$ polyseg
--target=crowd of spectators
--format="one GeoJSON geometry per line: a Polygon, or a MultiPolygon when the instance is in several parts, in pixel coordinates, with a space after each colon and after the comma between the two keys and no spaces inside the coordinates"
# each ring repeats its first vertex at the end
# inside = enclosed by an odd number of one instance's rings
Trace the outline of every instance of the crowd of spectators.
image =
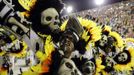
{"type": "Polygon", "coordinates": [[[113,30],[118,32],[121,36],[122,34],[122,37],[129,37],[134,38],[134,25],[133,27],[134,23],[134,1],[132,0],[128,0],[130,1],[125,1],[117,3],[104,6],[101,6],[98,8],[91,9],[80,12],[75,13],[75,14],[85,18],[93,20],[99,24],[102,25],[108,25],[112,26],[112,28],[113,30]]]}

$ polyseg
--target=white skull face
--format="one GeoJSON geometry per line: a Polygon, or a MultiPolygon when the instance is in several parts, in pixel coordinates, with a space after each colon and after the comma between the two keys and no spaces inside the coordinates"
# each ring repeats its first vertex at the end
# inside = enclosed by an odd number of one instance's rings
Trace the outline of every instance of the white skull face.
{"type": "Polygon", "coordinates": [[[81,73],[77,68],[72,60],[64,58],[61,63],[60,67],[58,71],[58,75],[83,75],[81,73]]]}
{"type": "Polygon", "coordinates": [[[86,62],[82,68],[83,74],[86,75],[93,75],[95,72],[95,66],[94,62],[90,61],[86,62]]]}
{"type": "Polygon", "coordinates": [[[44,25],[48,25],[53,32],[55,29],[59,29],[59,25],[60,21],[59,19],[59,15],[55,8],[49,8],[45,10],[41,13],[41,24],[44,25]]]}
{"type": "Polygon", "coordinates": [[[105,63],[106,61],[106,66],[108,67],[112,67],[114,64],[114,60],[112,58],[108,57],[106,57],[105,61],[106,59],[105,63]]]}
{"type": "Polygon", "coordinates": [[[102,38],[100,40],[100,46],[104,46],[108,41],[108,39],[106,35],[102,35],[102,38]]]}
{"type": "Polygon", "coordinates": [[[123,52],[124,53],[119,54],[118,60],[122,62],[125,62],[126,61],[128,57],[127,53],[123,52]]]}

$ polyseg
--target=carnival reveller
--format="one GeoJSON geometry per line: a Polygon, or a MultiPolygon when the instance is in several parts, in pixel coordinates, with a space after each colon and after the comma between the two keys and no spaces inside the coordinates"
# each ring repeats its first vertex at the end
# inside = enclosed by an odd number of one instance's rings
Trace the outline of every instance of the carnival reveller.
{"type": "Polygon", "coordinates": [[[125,64],[124,65],[131,61],[131,55],[128,50],[123,50],[125,51],[119,53],[119,55],[118,53],[114,59],[118,64],[123,64],[121,65],[125,64]]]}
{"type": "MultiPolygon", "coordinates": [[[[30,16],[29,17],[32,23],[32,27],[31,25],[32,29],[30,31],[30,38],[32,46],[32,49],[35,50],[40,50],[44,51],[44,45],[46,41],[46,38],[50,38],[49,43],[51,39],[53,41],[51,42],[57,43],[59,39],[59,35],[60,29],[59,27],[61,23],[60,18],[60,11],[62,10],[63,4],[58,0],[38,0],[32,8],[30,12],[30,16]]],[[[51,51],[50,49],[49,51],[51,51]]],[[[54,45],[53,46],[54,48],[54,45]]]]}
{"type": "MultiPolygon", "coordinates": [[[[31,69],[27,72],[22,73],[25,75],[26,75],[30,73],[33,74],[35,73],[40,74],[45,74],[52,75],[50,74],[49,74],[51,70],[51,68],[50,67],[54,65],[52,64],[54,60],[53,61],[53,57],[54,56],[50,55],[54,53],[52,52],[56,50],[56,44],[58,41],[60,37],[59,33],[60,31],[60,27],[59,29],[60,23],[60,16],[59,14],[63,6],[59,0],[38,0],[32,10],[30,14],[30,18],[33,24],[32,27],[34,35],[35,33],[37,37],[36,39],[35,37],[36,41],[32,36],[31,38],[35,41],[32,41],[33,43],[33,47],[37,46],[36,47],[35,49],[36,51],[36,55],[35,53],[36,57],[40,60],[40,63],[38,65],[31,67],[31,69]]],[[[56,56],[55,52],[54,55],[56,56]]]]}
{"type": "Polygon", "coordinates": [[[113,57],[121,51],[122,51],[123,45],[123,39],[122,38],[118,33],[111,30],[111,27],[107,26],[103,26],[105,27],[102,27],[102,35],[101,39],[96,42],[95,43],[95,47],[96,45],[97,49],[98,47],[101,52],[99,53],[103,53],[101,54],[108,56],[106,55],[113,57]]]}
{"type": "MultiPolygon", "coordinates": [[[[81,73],[75,64],[73,60],[71,60],[71,55],[74,50],[75,52],[75,45],[78,40],[76,38],[77,36],[75,32],[74,34],[74,32],[70,30],[66,30],[63,34],[63,35],[60,40],[59,45],[60,43],[60,50],[58,51],[61,56],[62,56],[60,62],[56,64],[56,63],[55,62],[59,61],[54,59],[55,61],[52,63],[56,65],[53,65],[52,68],[53,70],[55,66],[56,67],[55,70],[55,72],[57,68],[58,69],[57,73],[53,74],[56,75],[54,74],[60,75],[64,75],[62,74],[67,75],[73,75],[71,74],[77,75],[81,75],[81,73]]],[[[53,58],[55,55],[54,53],[53,58]]]]}
{"type": "Polygon", "coordinates": [[[76,35],[70,35],[74,33],[73,32],[69,30],[68,31],[65,31],[64,35],[63,33],[63,36],[60,41],[62,42],[60,42],[60,46],[61,50],[63,50],[64,55],[67,59],[68,58],[70,57],[72,52],[75,50],[74,45],[75,41],[74,40],[74,36],[76,35]]]}
{"type": "Polygon", "coordinates": [[[60,17],[60,13],[63,7],[63,5],[60,1],[56,0],[38,0],[35,5],[31,11],[30,16],[30,18],[33,24],[32,27],[34,31],[38,34],[40,33],[41,34],[52,35],[52,33],[55,33],[59,31],[60,30],[59,26],[61,25],[60,17]]]}
{"type": "Polygon", "coordinates": [[[124,50],[119,53],[114,57],[114,61],[117,63],[114,67],[114,68],[118,73],[120,70],[121,73],[126,74],[130,74],[130,71],[132,71],[132,69],[134,66],[133,62],[134,62],[133,58],[134,58],[133,54],[134,56],[134,48],[132,47],[126,47],[123,49],[124,50]]]}
{"type": "MultiPolygon", "coordinates": [[[[75,63],[71,60],[72,56],[71,57],[72,53],[73,52],[77,49],[75,49],[76,44],[79,40],[80,36],[79,38],[79,35],[81,32],[79,34],[79,30],[81,30],[81,27],[75,28],[78,24],[79,27],[79,22],[76,21],[76,18],[73,17],[72,19],[71,16],[67,25],[66,29],[62,34],[60,38],[59,45],[59,47],[57,51],[56,49],[53,53],[52,51],[52,61],[51,72],[52,72],[54,73],[50,75],[57,74],[57,71],[59,75],[60,75],[64,74],[58,71],[63,71],[62,72],[66,70],[60,68],[63,68],[63,66],[65,67],[62,62],[67,59],[68,60],[73,63],[70,64],[74,63],[73,65],[77,64],[75,63]],[[71,24],[73,25],[71,27],[70,24],[71,24]],[[73,24],[71,23],[75,23],[74,24],[73,24]],[[75,19],[75,22],[74,21],[75,19]],[[58,69],[59,67],[59,70],[58,69]]],[[[70,69],[70,75],[72,71],[73,72],[74,72],[73,69],[70,69]]],[[[76,74],[78,73],[73,73],[76,74]]],[[[67,70],[67,67],[66,68],[67,70]]]]}
{"type": "MultiPolygon", "coordinates": [[[[59,67],[57,74],[58,75],[73,75],[71,74],[76,75],[82,75],[76,64],[77,63],[81,63],[79,62],[75,62],[70,58],[72,58],[71,55],[73,51],[74,53],[75,49],[75,45],[79,40],[79,38],[77,32],[75,32],[75,31],[71,29],[71,27],[68,28],[68,30],[67,28],[65,32],[64,30],[63,36],[61,38],[59,44],[60,42],[60,47],[59,54],[60,52],[62,56],[63,56],[61,61],[59,65],[60,66],[56,66],[59,67]]],[[[78,30],[76,29],[75,29],[76,31],[78,30]]],[[[57,61],[56,59],[55,61],[57,61]]]]}
{"type": "Polygon", "coordinates": [[[55,75],[58,73],[58,75],[62,75],[64,72],[63,71],[67,70],[68,69],[70,71],[75,73],[74,70],[65,65],[63,64],[66,63],[68,61],[70,61],[71,65],[73,65],[73,67],[71,68],[75,67],[73,68],[76,68],[75,63],[70,59],[71,57],[72,52],[75,50],[74,46],[76,41],[75,38],[76,40],[75,36],[76,37],[73,33],[72,31],[69,30],[65,31],[61,37],[59,43],[59,47],[60,45],[59,49],[57,49],[53,52],[52,53],[52,63],[50,71],[50,73],[48,74],[55,75]],[[62,71],[63,73],[60,72],[62,71]]]}
{"type": "Polygon", "coordinates": [[[83,28],[80,24],[76,17],[70,17],[67,24],[65,31],[63,33],[59,43],[60,44],[60,48],[63,52],[65,55],[65,57],[66,55],[68,59],[69,57],[70,55],[71,57],[71,53],[75,50],[76,50],[77,46],[76,48],[76,45],[80,39],[83,32],[83,28]]]}
{"type": "Polygon", "coordinates": [[[113,59],[112,57],[106,56],[102,56],[102,65],[104,65],[105,66],[104,71],[107,73],[112,73],[114,71],[114,67],[113,67],[116,63],[113,59]]]}
{"type": "Polygon", "coordinates": [[[116,51],[115,48],[114,43],[117,41],[113,38],[115,37],[109,36],[109,32],[105,32],[101,34],[103,35],[102,36],[100,40],[96,42],[96,46],[100,48],[103,52],[104,51],[105,54],[106,52],[106,55],[110,53],[111,52],[115,52],[116,51]]]}
{"type": "MultiPolygon", "coordinates": [[[[40,63],[36,66],[31,67],[31,68],[33,71],[33,73],[43,74],[49,72],[51,63],[52,63],[51,54],[54,50],[55,52],[56,45],[60,37],[60,27],[59,27],[61,23],[60,18],[60,12],[63,6],[63,4],[58,0],[38,0],[35,4],[33,8],[31,9],[30,14],[30,19],[32,23],[32,29],[30,33],[31,33],[30,39],[31,41],[32,47],[34,47],[36,57],[40,60],[40,63]],[[36,69],[38,68],[39,70],[36,69]]],[[[30,70],[29,73],[31,72],[30,70]]]]}

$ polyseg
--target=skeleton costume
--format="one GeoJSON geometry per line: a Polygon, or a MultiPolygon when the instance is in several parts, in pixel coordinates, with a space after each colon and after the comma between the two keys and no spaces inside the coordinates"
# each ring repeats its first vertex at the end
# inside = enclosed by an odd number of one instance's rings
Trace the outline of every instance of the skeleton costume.
{"type": "Polygon", "coordinates": [[[71,60],[72,56],[71,56],[72,54],[75,50],[76,44],[79,40],[80,36],[83,30],[83,29],[75,17],[70,17],[70,18],[67,24],[65,31],[63,33],[59,42],[60,47],[59,49],[61,50],[57,50],[57,53],[56,50],[54,55],[53,53],[53,58],[54,62],[53,60],[52,73],[54,70],[54,73],[50,75],[57,74],[62,75],[67,69],[68,68],[69,71],[68,74],[73,74],[71,73],[81,75],[80,71],[76,68],[78,67],[74,67],[77,65],[75,65],[76,63],[71,60]],[[62,63],[66,63],[67,60],[68,60],[69,60],[71,65],[73,65],[73,68],[69,68],[68,67],[69,66],[67,66],[62,63]],[[59,66],[59,69],[56,73],[56,71],[59,66]],[[68,59],[64,62],[62,62],[66,59],[68,59]],[[57,56],[56,55],[60,57],[54,58],[57,56]],[[57,55],[58,52],[59,55],[57,55]],[[59,60],[56,59],[61,59],[59,60]],[[81,32],[79,32],[80,30],[81,32]]]}
{"type": "MultiPolygon", "coordinates": [[[[7,41],[5,45],[1,47],[2,51],[0,54],[3,53],[7,54],[8,56],[6,57],[10,57],[12,65],[14,65],[14,61],[15,59],[13,58],[20,58],[18,59],[25,57],[26,57],[27,53],[27,50],[28,46],[31,47],[30,44],[29,38],[28,36],[28,32],[29,30],[27,26],[26,28],[27,24],[29,27],[30,21],[29,23],[25,17],[22,12],[24,11],[28,11],[22,6],[21,7],[21,2],[19,2],[23,0],[1,0],[0,3],[1,11],[0,9],[1,26],[0,28],[4,29],[7,35],[7,37],[10,37],[5,39],[9,40],[7,41]],[[9,42],[10,38],[12,42],[9,43],[9,42]]],[[[13,73],[12,68],[13,70],[14,66],[12,66],[8,68],[12,71],[9,71],[9,74],[10,72],[13,73]]],[[[4,75],[6,75],[5,73],[4,75]]]]}
{"type": "MultiPolygon", "coordinates": [[[[91,51],[91,53],[94,46],[94,42],[100,39],[99,35],[100,37],[101,35],[101,27],[98,26],[97,28],[96,23],[92,22],[92,21],[80,18],[77,18],[80,23],[84,28],[84,30],[79,41],[78,42],[76,47],[77,48],[75,49],[79,51],[75,51],[76,52],[76,56],[75,58],[75,53],[74,53],[73,57],[74,55],[74,58],[72,59],[75,63],[79,70],[82,71],[82,67],[81,69],[83,63],[85,62],[83,61],[91,58],[94,56],[87,54],[89,55],[84,56],[86,53],[87,51],[87,53],[91,51]],[[98,37],[95,37],[96,36],[98,37]]],[[[97,68],[95,72],[95,74],[96,74],[101,71],[101,70],[105,67],[101,65],[101,61],[100,59],[98,60],[97,58],[96,62],[97,60],[97,66],[96,66],[97,68]]],[[[68,20],[64,22],[61,27],[61,30],[65,31],[66,27],[66,24],[67,26],[69,20],[68,20]]],[[[73,54],[73,52],[71,53],[73,54]]]]}
{"type": "Polygon", "coordinates": [[[117,72],[121,71],[123,74],[125,71],[125,74],[130,74],[130,71],[132,71],[132,69],[134,66],[133,61],[134,63],[133,57],[134,57],[133,53],[134,55],[134,48],[132,47],[127,47],[129,48],[124,48],[124,50],[117,55],[114,59],[117,64],[114,66],[114,68],[117,72]],[[120,68],[119,69],[119,67],[120,67],[120,68]]]}
{"type": "Polygon", "coordinates": [[[4,25],[8,26],[10,29],[11,30],[15,32],[17,32],[15,33],[22,36],[18,36],[21,37],[23,36],[21,35],[25,35],[23,34],[28,32],[28,29],[25,27],[24,26],[28,25],[31,23],[27,21],[22,12],[24,11],[28,11],[26,10],[21,6],[21,2],[19,2],[23,0],[16,0],[18,1],[10,0],[1,0],[0,4],[1,6],[1,13],[0,11],[1,15],[0,16],[1,20],[1,24],[4,25]],[[22,24],[24,25],[21,25],[22,24]]]}
{"type": "Polygon", "coordinates": [[[25,51],[27,48],[27,46],[25,42],[23,41],[18,40],[13,34],[7,31],[5,31],[1,26],[0,31],[0,36],[1,42],[0,47],[1,53],[0,51],[1,56],[5,54],[3,53],[12,53],[8,55],[12,55],[17,57],[21,57],[22,56],[23,58],[23,53],[25,56],[25,51]]]}
{"type": "Polygon", "coordinates": [[[107,56],[107,55],[111,57],[115,57],[115,55],[119,53],[121,50],[122,52],[123,44],[124,46],[123,40],[119,34],[111,30],[112,29],[108,26],[104,26],[103,28],[102,26],[102,38],[96,42],[95,41],[95,46],[98,48],[100,53],[107,56]]]}
{"type": "Polygon", "coordinates": [[[60,15],[59,14],[63,6],[63,5],[60,1],[56,0],[52,0],[52,1],[47,0],[43,1],[44,0],[41,0],[37,1],[35,5],[34,5],[29,14],[30,14],[30,17],[29,17],[33,24],[32,25],[32,30],[35,30],[30,33],[35,35],[35,37],[31,35],[31,39],[38,39],[33,42],[32,41],[30,42],[34,44],[33,45],[32,47],[36,46],[36,41],[39,45],[39,49],[37,50],[43,50],[43,48],[45,40],[48,35],[51,35],[53,39],[53,41],[58,42],[56,41],[60,38],[57,36],[59,36],[58,34],[60,30],[59,27],[60,23],[61,23],[60,19],[60,15]],[[39,44],[40,42],[44,43],[43,44],[39,44]],[[40,4],[43,3],[45,4],[40,4]],[[39,39],[40,41],[38,41],[39,39]]]}
{"type": "Polygon", "coordinates": [[[101,64],[106,67],[101,71],[103,75],[104,73],[104,75],[107,74],[113,75],[113,73],[115,73],[114,67],[113,67],[116,63],[113,58],[114,57],[106,56],[103,55],[101,58],[102,59],[102,63],[101,64]]]}
{"type": "Polygon", "coordinates": [[[0,58],[1,62],[1,64],[2,64],[4,65],[0,65],[1,69],[0,67],[1,71],[0,69],[0,74],[5,75],[6,75],[10,72],[12,72],[12,70],[13,66],[11,66],[15,63],[13,62],[11,62],[15,59],[11,60],[11,58],[15,57],[19,58],[27,56],[26,55],[27,46],[25,42],[23,41],[18,40],[17,37],[13,36],[15,35],[7,31],[2,27],[0,27],[0,57],[4,57],[2,58],[0,58]],[[8,60],[3,60],[6,59],[8,60]]]}
{"type": "Polygon", "coordinates": [[[29,17],[32,23],[32,34],[36,35],[35,36],[31,35],[31,40],[32,40],[31,42],[33,46],[31,47],[34,47],[35,53],[36,58],[39,60],[39,64],[35,65],[37,66],[32,66],[29,71],[22,73],[25,75],[29,74],[28,73],[32,74],[35,73],[40,74],[44,74],[45,72],[45,74],[50,71],[50,65],[51,65],[53,60],[52,59],[51,53],[52,55],[53,51],[55,51],[57,46],[56,45],[56,44],[59,39],[60,33],[59,35],[60,29],[59,30],[60,22],[60,16],[59,14],[63,6],[63,4],[58,0],[38,0],[32,8],[29,14],[31,15],[29,17]]]}
{"type": "MultiPolygon", "coordinates": [[[[91,52],[91,55],[93,51],[91,50],[95,49],[93,48],[94,46],[94,42],[100,39],[101,37],[101,28],[100,27],[96,25],[96,23],[90,20],[84,19],[80,17],[77,17],[78,20],[84,29],[84,30],[81,36],[79,37],[81,37],[77,44],[77,45],[76,49],[80,52],[79,53],[83,55],[84,53],[85,55],[86,50],[90,50],[88,52],[90,53],[91,52]]],[[[64,31],[68,22],[68,20],[67,20],[64,22],[63,23],[61,26],[61,30],[64,31]]],[[[89,56],[87,56],[91,58],[93,55],[89,56]]]]}

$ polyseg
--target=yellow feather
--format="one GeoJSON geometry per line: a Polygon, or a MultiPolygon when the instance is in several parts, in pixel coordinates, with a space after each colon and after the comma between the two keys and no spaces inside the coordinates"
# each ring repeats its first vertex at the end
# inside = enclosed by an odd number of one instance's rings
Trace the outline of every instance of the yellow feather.
{"type": "Polygon", "coordinates": [[[133,42],[134,44],[134,38],[126,38],[126,40],[125,38],[126,42],[133,42]]]}
{"type": "Polygon", "coordinates": [[[33,7],[37,0],[18,0],[19,4],[25,9],[29,11],[31,10],[31,7],[33,7]]]}
{"type": "Polygon", "coordinates": [[[35,54],[38,59],[39,59],[40,61],[43,56],[43,52],[41,51],[37,51],[36,54],[35,54]]]}
{"type": "Polygon", "coordinates": [[[49,56],[50,55],[53,50],[54,52],[54,44],[53,44],[51,36],[49,35],[46,39],[45,46],[44,44],[45,52],[46,56],[49,56]]]}
{"type": "Polygon", "coordinates": [[[109,26],[105,26],[103,31],[106,31],[111,32],[112,27],[109,26]]]}
{"type": "Polygon", "coordinates": [[[6,70],[2,70],[1,72],[0,70],[0,75],[8,75],[8,71],[6,70]]]}
{"type": "Polygon", "coordinates": [[[68,21],[67,19],[66,21],[64,21],[60,28],[63,32],[64,31],[68,21]]]}
{"type": "Polygon", "coordinates": [[[89,41],[87,40],[91,37],[88,35],[88,31],[85,31],[85,29],[82,35],[82,37],[85,41],[89,41]]]}
{"type": "Polygon", "coordinates": [[[32,72],[38,73],[42,73],[41,64],[42,63],[40,63],[36,65],[31,67],[31,69],[34,71],[32,72]]]}
{"type": "Polygon", "coordinates": [[[121,36],[116,32],[111,32],[110,35],[111,36],[115,38],[117,42],[117,46],[120,48],[123,47],[123,40],[121,36]]]}
{"type": "Polygon", "coordinates": [[[102,61],[100,57],[96,59],[96,71],[95,75],[99,75],[99,71],[100,72],[106,67],[102,65],[101,66],[102,61]]]}

